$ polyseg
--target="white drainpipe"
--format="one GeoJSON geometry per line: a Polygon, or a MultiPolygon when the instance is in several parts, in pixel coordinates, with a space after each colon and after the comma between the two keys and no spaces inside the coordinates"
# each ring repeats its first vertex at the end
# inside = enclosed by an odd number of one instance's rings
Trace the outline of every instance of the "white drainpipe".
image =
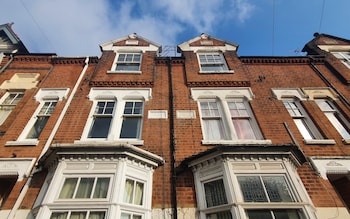
{"type": "MultiPolygon", "coordinates": [[[[67,102],[64,107],[48,139],[45,144],[43,149],[40,155],[37,160],[37,161],[46,153],[49,148],[58,129],[74,96],[81,82],[82,81],[87,70],[89,61],[89,57],[86,57],[85,61],[85,65],[72,91],[67,100],[67,102]]],[[[7,218],[8,219],[14,219],[15,215],[27,192],[33,176],[40,169],[36,166],[35,166],[31,173],[31,174],[28,178],[26,183],[22,189],[12,209],[7,218]]]]}

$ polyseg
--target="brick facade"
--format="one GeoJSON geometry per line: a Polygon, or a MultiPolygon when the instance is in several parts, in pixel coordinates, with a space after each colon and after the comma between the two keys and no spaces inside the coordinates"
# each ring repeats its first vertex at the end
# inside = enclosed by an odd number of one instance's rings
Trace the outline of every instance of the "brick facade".
{"type": "MultiPolygon", "coordinates": [[[[86,214],[102,212],[104,218],[120,218],[115,214],[140,215],[144,218],[200,218],[213,217],[224,218],[228,215],[238,214],[237,218],[245,218],[253,208],[246,200],[241,203],[242,195],[237,194],[238,178],[242,176],[243,167],[254,166],[263,174],[284,173],[292,190],[294,203],[285,205],[294,213],[296,208],[300,218],[327,218],[339,208],[339,218],[349,217],[349,199],[350,139],[344,139],[312,98],[302,89],[315,90],[315,98],[331,98],[317,95],[317,89],[334,94],[335,98],[330,100],[344,120],[342,125],[349,135],[350,110],[349,69],[321,45],[327,45],[334,50],[339,46],[343,50],[350,51],[350,41],[328,35],[319,34],[303,48],[309,55],[293,57],[238,57],[237,52],[238,45],[210,36],[202,35],[178,46],[182,57],[161,57],[161,46],[139,36],[131,35],[101,45],[102,57],[58,57],[54,54],[10,54],[6,54],[1,63],[0,90],[3,100],[9,92],[23,92],[23,96],[0,127],[0,180],[15,177],[14,186],[2,194],[0,218],[21,218],[24,214],[31,218],[47,218],[54,214],[73,214],[75,208],[81,211],[86,200],[80,200],[83,204],[68,200],[68,206],[58,196],[65,178],[81,175],[78,170],[84,173],[83,178],[101,174],[109,179],[108,194],[105,201],[97,200],[97,205],[91,205],[92,201],[86,203],[89,208],[86,214]],[[262,137],[240,141],[236,139],[209,139],[204,132],[205,120],[199,102],[204,101],[214,102],[220,100],[219,109],[224,109],[226,103],[238,99],[245,101],[250,111],[249,118],[257,123],[255,129],[262,137]],[[283,98],[296,99],[290,92],[301,92],[303,99],[299,102],[322,137],[306,141],[283,103],[283,98]],[[67,93],[62,99],[58,98],[57,104],[35,142],[20,138],[42,103],[56,94],[59,89],[66,89],[67,93]],[[124,139],[115,130],[126,128],[112,122],[118,119],[123,122],[128,116],[123,110],[116,112],[122,104],[142,102],[143,108],[140,139],[124,139]],[[93,137],[89,134],[95,120],[100,115],[93,109],[102,101],[115,102],[111,127],[116,127],[103,139],[93,137]],[[226,214],[216,213],[216,205],[211,209],[204,205],[208,200],[204,188],[207,182],[214,182],[218,179],[223,179],[228,200],[219,210],[226,214]],[[143,184],[143,203],[139,206],[127,205],[122,201],[127,178],[143,184]],[[111,68],[123,53],[128,54],[141,54],[139,71],[130,72],[119,72],[111,68]],[[220,72],[203,72],[199,62],[201,53],[223,57],[227,69],[220,72]],[[36,74],[36,85],[29,89],[20,87],[4,88],[6,83],[18,83],[12,79],[19,74],[36,74]],[[38,93],[49,89],[50,95],[38,101],[38,93]],[[287,90],[282,97],[276,96],[276,90],[287,90]],[[221,100],[220,91],[230,93],[221,100]],[[251,92],[253,97],[243,96],[251,92]],[[283,166],[281,170],[276,169],[278,165],[283,166]],[[149,96],[144,96],[149,90],[149,96]]],[[[257,203],[261,210],[271,207],[267,214],[274,214],[276,209],[284,209],[283,203],[257,203]]],[[[257,175],[254,169],[249,169],[250,173],[257,175]]]]}

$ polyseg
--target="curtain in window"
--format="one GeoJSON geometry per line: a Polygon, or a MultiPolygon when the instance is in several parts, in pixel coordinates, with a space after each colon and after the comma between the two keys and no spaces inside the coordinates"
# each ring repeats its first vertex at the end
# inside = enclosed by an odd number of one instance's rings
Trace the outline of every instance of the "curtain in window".
{"type": "Polygon", "coordinates": [[[41,133],[47,122],[49,118],[48,116],[39,116],[41,117],[37,117],[37,119],[35,123],[31,129],[27,136],[27,139],[37,139],[41,133]]]}
{"type": "Polygon", "coordinates": [[[60,199],[68,199],[73,197],[73,195],[77,182],[77,178],[66,178],[62,189],[59,196],[60,199]]]}
{"type": "Polygon", "coordinates": [[[247,119],[232,119],[233,124],[236,132],[237,138],[238,139],[256,139],[256,137],[254,133],[249,120],[247,119]]]}
{"type": "Polygon", "coordinates": [[[216,119],[205,119],[204,121],[203,119],[204,131],[204,136],[206,140],[221,140],[225,139],[224,130],[222,122],[222,120],[216,119]]]}
{"type": "Polygon", "coordinates": [[[110,178],[98,178],[97,181],[94,191],[93,198],[106,198],[107,196],[109,186],[109,182],[110,178]]]}
{"type": "Polygon", "coordinates": [[[81,178],[78,189],[77,193],[75,197],[76,198],[90,198],[94,182],[94,178],[81,178]]]}
{"type": "Polygon", "coordinates": [[[143,197],[143,190],[144,186],[143,183],[137,182],[136,181],[135,196],[134,204],[141,205],[142,205],[143,197]]]}
{"type": "Polygon", "coordinates": [[[204,184],[205,194],[207,205],[207,207],[218,206],[218,205],[227,204],[227,200],[224,186],[222,178],[221,180],[218,180],[210,182],[204,184]]]}
{"type": "Polygon", "coordinates": [[[66,219],[68,215],[68,212],[56,212],[52,213],[52,214],[50,218],[51,219],[66,219]]]}
{"type": "Polygon", "coordinates": [[[86,217],[87,212],[72,212],[70,218],[68,219],[85,219],[86,217]]]}
{"type": "Polygon", "coordinates": [[[105,212],[90,212],[89,217],[88,219],[104,219],[105,215],[105,212]]]}
{"type": "Polygon", "coordinates": [[[133,191],[134,181],[129,179],[127,179],[125,183],[124,198],[124,202],[128,203],[132,203],[133,191]]]}

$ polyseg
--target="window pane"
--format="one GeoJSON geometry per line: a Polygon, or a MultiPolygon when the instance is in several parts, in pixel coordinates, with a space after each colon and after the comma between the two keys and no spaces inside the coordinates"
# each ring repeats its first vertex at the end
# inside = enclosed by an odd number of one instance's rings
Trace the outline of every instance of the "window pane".
{"type": "Polygon", "coordinates": [[[67,199],[72,198],[76,187],[78,178],[66,178],[63,186],[59,196],[59,199],[67,199]]]}
{"type": "Polygon", "coordinates": [[[304,139],[314,139],[314,138],[304,122],[303,119],[294,119],[295,124],[297,125],[298,129],[302,135],[304,139]]]}
{"type": "Polygon", "coordinates": [[[230,211],[222,211],[224,212],[220,212],[208,214],[206,216],[207,219],[230,219],[232,218],[231,213],[230,211]]]}
{"type": "Polygon", "coordinates": [[[247,210],[246,213],[247,213],[248,219],[273,219],[273,218],[270,211],[268,210],[247,210]]]}
{"type": "Polygon", "coordinates": [[[262,178],[267,192],[270,200],[272,202],[293,202],[293,199],[291,195],[285,179],[283,176],[263,176],[262,178]]]}
{"type": "Polygon", "coordinates": [[[50,219],[66,219],[68,215],[68,212],[54,212],[53,214],[52,212],[50,219]]]}
{"type": "Polygon", "coordinates": [[[89,138],[107,138],[108,136],[110,125],[112,118],[113,117],[95,117],[90,131],[88,137],[89,138]]]}
{"type": "Polygon", "coordinates": [[[245,202],[267,202],[268,200],[264,191],[264,189],[259,176],[239,176],[237,177],[242,193],[245,202]]]}
{"type": "Polygon", "coordinates": [[[203,120],[203,124],[204,138],[207,140],[222,140],[226,139],[223,123],[221,119],[205,119],[207,120],[203,120]]]}
{"type": "Polygon", "coordinates": [[[232,119],[233,124],[237,135],[237,139],[256,139],[256,137],[250,123],[249,119],[232,119]]]}
{"type": "Polygon", "coordinates": [[[128,203],[132,203],[133,196],[134,190],[134,180],[128,179],[127,178],[125,183],[124,198],[124,202],[128,203]]]}
{"type": "Polygon", "coordinates": [[[218,180],[217,180],[210,182],[204,184],[205,194],[206,201],[207,205],[207,207],[217,206],[220,205],[227,204],[227,200],[224,186],[223,181],[222,179],[218,180]]]}
{"type": "Polygon", "coordinates": [[[105,212],[90,212],[88,219],[104,219],[105,217],[105,212]]]}
{"type": "Polygon", "coordinates": [[[125,117],[123,120],[121,134],[120,133],[120,138],[140,138],[141,124],[141,118],[137,117],[125,117]]]}
{"type": "Polygon", "coordinates": [[[119,63],[121,64],[117,64],[116,70],[119,71],[139,71],[139,67],[140,65],[138,63],[134,64],[136,63],[131,63],[125,64],[119,63]]]}
{"type": "Polygon", "coordinates": [[[97,181],[94,191],[93,199],[94,198],[106,198],[107,196],[109,185],[110,178],[98,178],[97,181]]]}
{"type": "Polygon", "coordinates": [[[301,219],[300,214],[299,216],[298,210],[294,209],[280,209],[276,210],[273,210],[273,211],[275,218],[276,219],[301,219]]]}
{"type": "Polygon", "coordinates": [[[201,111],[202,115],[202,117],[221,117],[220,114],[217,102],[200,102],[201,111]]]}
{"type": "Polygon", "coordinates": [[[144,184],[140,182],[136,182],[135,193],[135,197],[134,204],[141,205],[142,205],[143,201],[143,192],[144,184]]]}
{"type": "Polygon", "coordinates": [[[71,219],[85,219],[86,217],[87,212],[72,212],[70,218],[71,219]]]}
{"type": "Polygon", "coordinates": [[[325,113],[325,114],[329,120],[335,128],[340,134],[344,139],[350,139],[350,134],[346,128],[346,124],[345,126],[338,117],[336,117],[335,113],[325,113]]]}
{"type": "Polygon", "coordinates": [[[47,122],[49,118],[48,116],[43,116],[45,117],[37,117],[37,119],[35,123],[31,129],[27,136],[27,139],[37,139],[41,133],[47,122]]]}
{"type": "Polygon", "coordinates": [[[95,178],[81,178],[78,188],[77,194],[76,194],[75,198],[90,198],[95,178]]]}

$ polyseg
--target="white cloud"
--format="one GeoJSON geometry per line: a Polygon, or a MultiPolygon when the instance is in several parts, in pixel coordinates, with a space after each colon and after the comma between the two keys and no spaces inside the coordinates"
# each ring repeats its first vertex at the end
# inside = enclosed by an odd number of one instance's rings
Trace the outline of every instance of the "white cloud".
{"type": "Polygon", "coordinates": [[[198,0],[184,1],[164,0],[160,1],[154,0],[147,1],[139,0],[130,1],[124,0],[119,1],[105,0],[94,1],[80,0],[19,0],[7,2],[7,7],[0,7],[0,22],[5,23],[15,21],[14,29],[31,52],[54,52],[62,56],[71,56],[100,55],[99,44],[136,32],[140,35],[162,45],[183,43],[177,41],[179,35],[185,32],[193,34],[187,40],[202,32],[212,33],[216,26],[228,19],[233,19],[241,23],[248,19],[254,8],[247,0],[198,0]]]}

